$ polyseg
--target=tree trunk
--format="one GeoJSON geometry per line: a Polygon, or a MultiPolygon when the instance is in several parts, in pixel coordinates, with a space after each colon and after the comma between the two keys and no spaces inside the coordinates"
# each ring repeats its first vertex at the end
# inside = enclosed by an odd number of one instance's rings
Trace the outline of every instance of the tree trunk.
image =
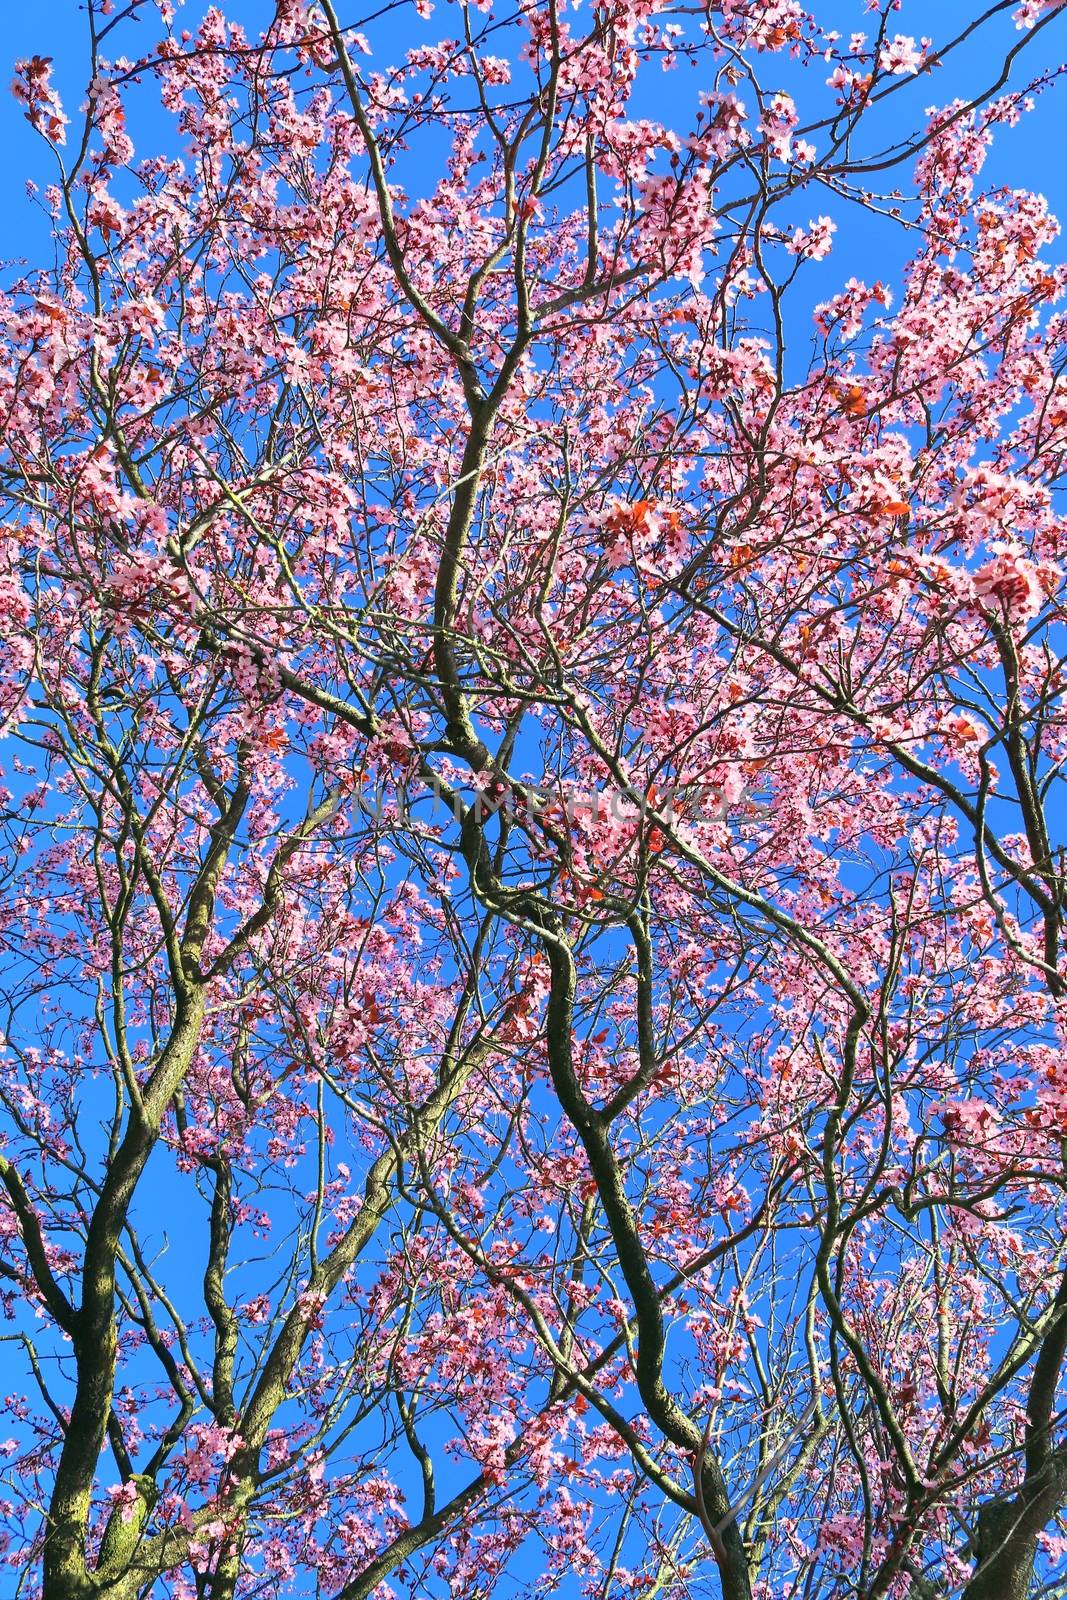
{"type": "Polygon", "coordinates": [[[1056,1473],[1050,1473],[1043,1483],[1031,1484],[1009,1500],[986,1503],[979,1512],[975,1569],[961,1600],[1027,1600],[1033,1582],[1038,1533],[1055,1515],[1067,1486],[1056,1473]]]}

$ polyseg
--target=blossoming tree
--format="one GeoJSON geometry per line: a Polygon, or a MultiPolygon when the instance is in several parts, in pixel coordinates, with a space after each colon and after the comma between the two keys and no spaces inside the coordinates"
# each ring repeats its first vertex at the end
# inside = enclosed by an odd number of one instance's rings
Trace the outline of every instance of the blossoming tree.
{"type": "Polygon", "coordinates": [[[15,92],[50,152],[54,264],[7,278],[0,304],[3,1057],[4,1532],[9,1592],[51,1600],[425,1595],[1019,1600],[1061,1593],[1067,1540],[1067,1098],[1064,826],[1067,338],[1056,224],[1039,195],[981,186],[988,145],[1047,84],[1058,6],[1011,0],[931,41],[888,4],[849,37],[793,0],[387,7],[361,22],[332,0],[262,5],[254,30],[139,0],[88,0],[91,73],[79,126],[41,55],[18,65],[15,92]],[[815,306],[811,263],[832,254],[835,223],[909,243],[899,281],[846,278],[815,306]],[[969,93],[929,112],[939,78],[977,38],[993,65],[969,93]],[[174,130],[147,156],[132,140],[149,101],[174,130]]]}

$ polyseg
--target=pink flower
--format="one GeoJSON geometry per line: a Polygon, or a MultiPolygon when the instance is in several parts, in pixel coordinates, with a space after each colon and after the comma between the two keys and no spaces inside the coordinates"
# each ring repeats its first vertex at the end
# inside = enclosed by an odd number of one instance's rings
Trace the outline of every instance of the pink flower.
{"type": "Polygon", "coordinates": [[[979,601],[1002,609],[1013,621],[1027,622],[1039,613],[1046,599],[1035,564],[1019,553],[1010,549],[1003,549],[974,575],[974,592],[979,601]]]}
{"type": "Polygon", "coordinates": [[[798,227],[787,243],[786,248],[792,254],[814,260],[823,259],[829,254],[832,246],[832,236],[836,231],[836,225],[829,217],[821,216],[809,223],[808,232],[798,227]]]}
{"type": "Polygon", "coordinates": [[[900,75],[917,72],[923,62],[923,50],[917,46],[914,37],[898,34],[882,47],[879,57],[879,65],[883,71],[896,75],[900,75]]]}
{"type": "Polygon", "coordinates": [[[263,1550],[263,1560],[266,1570],[276,1577],[284,1581],[292,1578],[294,1569],[290,1553],[282,1542],[276,1538],[268,1541],[263,1550]]]}
{"type": "Polygon", "coordinates": [[[131,1481],[120,1485],[110,1486],[106,1492],[111,1501],[113,1506],[120,1509],[122,1523],[128,1523],[132,1521],[140,1498],[135,1484],[131,1481]]]}
{"type": "Polygon", "coordinates": [[[34,56],[16,61],[12,92],[17,99],[27,106],[26,116],[34,128],[55,144],[62,145],[66,142],[65,129],[70,120],[63,114],[59,98],[51,83],[51,57],[34,56]]]}

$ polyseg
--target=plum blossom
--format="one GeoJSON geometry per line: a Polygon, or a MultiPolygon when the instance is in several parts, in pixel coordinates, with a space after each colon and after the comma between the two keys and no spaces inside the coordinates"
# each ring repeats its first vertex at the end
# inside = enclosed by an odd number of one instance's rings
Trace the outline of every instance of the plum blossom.
{"type": "Polygon", "coordinates": [[[122,1522],[127,1523],[131,1522],[135,1515],[140,1499],[136,1484],[132,1481],[128,1481],[120,1485],[113,1485],[108,1488],[107,1493],[113,1508],[119,1511],[122,1522]]]}
{"type": "Polygon", "coordinates": [[[1046,598],[1037,566],[1016,547],[1001,546],[991,561],[982,566],[974,575],[973,586],[975,595],[981,603],[1002,608],[1013,621],[1027,623],[1040,612],[1046,598]]]}
{"type": "Polygon", "coordinates": [[[12,91],[15,97],[27,107],[25,114],[32,126],[55,144],[62,145],[66,142],[65,130],[70,121],[63,112],[58,95],[51,82],[52,57],[35,56],[16,61],[12,91]]]}
{"type": "Polygon", "coordinates": [[[837,230],[837,224],[828,216],[821,216],[809,222],[807,231],[797,226],[786,245],[786,249],[794,255],[813,260],[822,260],[831,252],[833,235],[837,230]]]}
{"type": "Polygon", "coordinates": [[[879,65],[883,71],[896,75],[908,74],[917,72],[923,63],[927,40],[918,45],[913,37],[897,34],[883,45],[879,55],[879,65]]]}
{"type": "Polygon", "coordinates": [[[769,152],[779,160],[788,161],[792,153],[792,133],[800,120],[795,103],[783,90],[769,97],[760,121],[760,127],[765,134],[769,152]]]}
{"type": "Polygon", "coordinates": [[[733,93],[702,92],[700,99],[708,114],[707,125],[702,136],[702,142],[705,149],[718,158],[725,159],[747,139],[743,125],[747,114],[744,102],[733,93]]]}
{"type": "Polygon", "coordinates": [[[1023,4],[1013,13],[1013,18],[1016,28],[1021,31],[1027,31],[1033,29],[1038,23],[1046,12],[1063,4],[1063,0],[1024,0],[1023,4]]]}

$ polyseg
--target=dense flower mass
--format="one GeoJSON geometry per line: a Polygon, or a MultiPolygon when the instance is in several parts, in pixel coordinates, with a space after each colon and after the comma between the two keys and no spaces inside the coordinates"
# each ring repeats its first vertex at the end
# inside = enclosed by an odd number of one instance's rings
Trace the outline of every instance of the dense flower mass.
{"type": "Polygon", "coordinates": [[[41,1600],[343,1600],[530,1595],[595,1600],[1018,1600],[1061,1592],[1067,1543],[1067,843],[1063,822],[1067,676],[1067,268],[1057,223],[1040,195],[982,182],[990,142],[1049,92],[1058,3],[996,4],[975,27],[1004,70],[986,98],[938,89],[961,48],[913,3],[806,9],[796,0],[409,5],[354,19],[329,0],[278,0],[250,32],[214,9],[88,0],[92,66],[82,110],[63,107],[46,57],[18,62],[13,90],[50,160],[54,262],[0,283],[0,940],[0,1293],[7,1318],[0,1557],[11,1593],[41,1600]],[[854,228],[910,250],[901,272],[836,270],[836,252],[854,228]]]}

